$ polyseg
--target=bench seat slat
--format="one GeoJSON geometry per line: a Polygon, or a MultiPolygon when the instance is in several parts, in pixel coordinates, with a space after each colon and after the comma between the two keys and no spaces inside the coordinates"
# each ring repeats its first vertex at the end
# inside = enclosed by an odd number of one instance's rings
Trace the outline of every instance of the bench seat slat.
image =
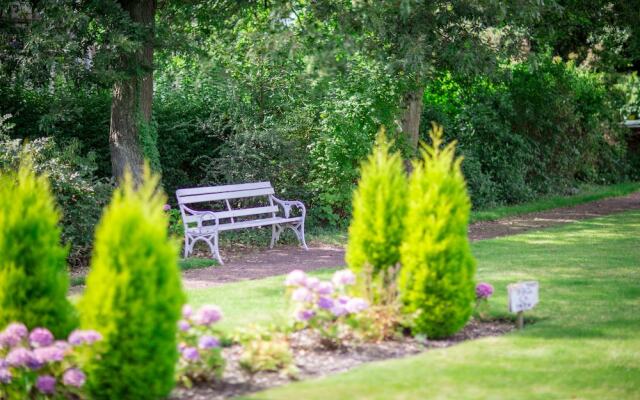
{"type": "Polygon", "coordinates": [[[229,199],[235,199],[253,197],[272,195],[276,192],[270,186],[269,188],[245,190],[229,192],[195,195],[178,197],[179,204],[187,204],[222,200],[229,199]]]}
{"type": "Polygon", "coordinates": [[[219,193],[228,192],[270,188],[272,187],[270,182],[255,182],[257,183],[238,184],[207,187],[192,188],[180,189],[176,191],[177,198],[178,197],[219,193]]]}
{"type": "MultiPolygon", "coordinates": [[[[220,223],[218,231],[223,231],[239,229],[262,226],[268,225],[290,223],[302,221],[302,217],[285,218],[279,217],[271,218],[231,223],[221,224],[220,223]]],[[[189,228],[189,232],[200,232],[204,234],[212,232],[216,229],[214,225],[204,226],[201,231],[197,228],[189,228]]]]}
{"type": "MultiPolygon", "coordinates": [[[[234,217],[240,217],[258,215],[271,213],[278,212],[278,206],[267,206],[263,207],[260,207],[244,209],[238,209],[229,211],[225,211],[215,212],[219,219],[220,220],[229,218],[234,217]]],[[[194,215],[189,215],[185,217],[186,222],[189,223],[197,222],[199,219],[199,217],[194,215]]],[[[210,215],[204,215],[202,218],[203,221],[210,221],[214,220],[214,217],[210,215]]]]}

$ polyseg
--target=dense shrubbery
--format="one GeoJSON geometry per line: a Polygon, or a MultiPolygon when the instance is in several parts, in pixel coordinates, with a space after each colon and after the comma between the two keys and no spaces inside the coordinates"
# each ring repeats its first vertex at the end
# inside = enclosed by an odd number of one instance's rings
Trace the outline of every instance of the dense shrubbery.
{"type": "Polygon", "coordinates": [[[391,147],[385,136],[384,131],[381,131],[373,150],[367,161],[362,164],[361,177],[353,196],[353,215],[349,231],[349,242],[347,248],[346,259],[350,269],[360,278],[359,287],[367,298],[374,303],[386,303],[395,301],[395,295],[390,299],[385,296],[388,292],[387,288],[394,280],[400,258],[400,246],[405,233],[404,220],[407,203],[406,195],[407,183],[401,156],[397,153],[391,153],[391,147]]]}
{"type": "Polygon", "coordinates": [[[70,246],[69,262],[72,267],[79,265],[86,265],[91,248],[94,230],[103,208],[106,204],[112,191],[113,187],[111,180],[95,178],[96,168],[94,156],[91,152],[85,156],[80,155],[80,145],[76,140],[63,147],[57,145],[52,138],[36,138],[30,141],[24,142],[19,139],[9,139],[0,135],[0,169],[16,169],[22,152],[27,153],[32,159],[34,170],[38,173],[47,175],[51,183],[51,189],[62,212],[61,218],[62,240],[70,246]]]}
{"type": "Polygon", "coordinates": [[[85,294],[79,303],[82,325],[100,331],[104,337],[87,366],[89,391],[95,399],[131,398],[142,399],[154,399],[166,396],[173,387],[175,380],[174,374],[178,355],[176,332],[181,308],[184,301],[177,262],[178,252],[177,244],[167,234],[168,219],[163,210],[164,197],[157,192],[157,179],[147,176],[143,185],[135,190],[130,177],[117,189],[97,228],[95,245],[85,294]]]}
{"type": "Polygon", "coordinates": [[[67,335],[76,325],[75,311],[66,297],[69,280],[66,267],[67,249],[61,246],[58,209],[55,204],[47,178],[34,173],[30,160],[26,157],[22,161],[17,171],[0,171],[0,328],[13,321],[21,321],[31,328],[46,326],[58,337],[67,335]]]}
{"type": "Polygon", "coordinates": [[[470,209],[470,203],[460,165],[461,159],[455,157],[455,141],[442,148],[442,129],[435,125],[431,133],[432,144],[423,146],[421,153],[422,158],[414,163],[414,169],[409,181],[407,219],[407,228],[401,250],[402,266],[398,281],[399,292],[407,313],[415,314],[413,328],[415,333],[423,333],[432,338],[446,337],[456,332],[465,325],[472,313],[475,296],[475,261],[471,253],[467,235],[467,227],[470,209]]]}
{"type": "Polygon", "coordinates": [[[463,171],[467,179],[474,207],[484,207],[497,204],[523,202],[548,193],[561,193],[581,182],[606,183],[626,178],[628,171],[625,159],[624,131],[619,127],[620,117],[618,111],[619,99],[616,92],[608,90],[602,75],[586,71],[548,56],[541,56],[530,62],[517,63],[504,68],[502,78],[491,81],[485,78],[459,79],[445,73],[429,87],[425,95],[424,124],[434,121],[444,124],[448,137],[459,140],[459,152],[465,156],[463,171]]]}

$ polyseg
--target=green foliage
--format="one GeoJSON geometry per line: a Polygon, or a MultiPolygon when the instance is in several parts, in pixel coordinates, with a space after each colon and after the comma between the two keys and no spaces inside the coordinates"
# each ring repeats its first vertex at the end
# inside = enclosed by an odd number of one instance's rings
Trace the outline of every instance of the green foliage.
{"type": "Polygon", "coordinates": [[[0,329],[11,322],[18,321],[25,323],[28,328],[47,327],[57,337],[64,337],[76,326],[76,318],[75,311],[66,297],[69,284],[65,261],[68,250],[60,244],[60,229],[58,225],[60,214],[56,207],[47,178],[34,173],[31,160],[24,156],[17,171],[8,171],[0,172],[0,329]]]}
{"type": "Polygon", "coordinates": [[[564,194],[582,182],[599,183],[615,182],[627,178],[629,170],[625,157],[624,133],[619,126],[618,93],[609,89],[604,76],[576,67],[571,63],[564,63],[547,55],[540,55],[523,62],[513,63],[502,68],[502,74],[490,79],[483,77],[461,77],[445,73],[426,88],[424,122],[435,121],[443,124],[448,136],[459,141],[458,152],[466,158],[462,166],[475,208],[484,208],[496,205],[517,203],[554,193],[564,194]]]}
{"type": "Polygon", "coordinates": [[[455,141],[442,148],[442,128],[434,125],[431,133],[432,145],[424,145],[421,150],[422,160],[413,163],[414,169],[409,181],[408,197],[409,201],[406,219],[406,236],[401,248],[402,268],[399,275],[398,285],[405,312],[410,314],[415,313],[414,332],[426,334],[431,338],[440,338],[454,334],[465,325],[472,312],[475,298],[475,261],[471,253],[467,235],[470,204],[460,166],[462,159],[455,157],[455,141]]]}
{"type": "Polygon", "coordinates": [[[632,73],[624,76],[620,80],[620,82],[615,86],[624,93],[625,99],[623,107],[621,109],[622,116],[626,119],[633,120],[640,119],[640,79],[636,71],[632,73]]]}
{"type": "Polygon", "coordinates": [[[51,138],[37,138],[31,141],[23,141],[19,139],[9,139],[0,135],[0,169],[16,169],[19,163],[20,155],[24,152],[31,158],[35,172],[47,175],[51,183],[51,189],[62,211],[61,221],[62,235],[62,240],[70,246],[69,263],[73,267],[87,265],[92,243],[93,232],[102,212],[102,208],[106,205],[113,188],[112,182],[105,179],[97,179],[95,175],[97,167],[93,153],[83,156],[81,152],[79,142],[73,140],[66,146],[60,146],[51,138]]]}
{"type": "Polygon", "coordinates": [[[166,200],[157,190],[157,178],[149,176],[148,171],[143,184],[135,190],[130,176],[126,177],[121,187],[117,189],[98,226],[90,272],[87,279],[87,289],[79,304],[82,326],[97,330],[104,335],[104,340],[96,347],[94,356],[86,367],[89,374],[89,389],[95,399],[133,398],[138,399],[155,399],[168,395],[174,384],[174,372],[177,358],[176,326],[184,300],[178,266],[178,246],[167,234],[168,219],[162,208],[166,200]]]}
{"type": "Polygon", "coordinates": [[[350,269],[358,276],[360,286],[364,285],[364,292],[371,301],[377,302],[382,301],[381,295],[389,284],[395,281],[395,276],[390,276],[389,272],[395,271],[400,259],[400,247],[404,234],[404,221],[407,205],[407,182],[402,160],[399,154],[391,152],[391,144],[387,141],[384,130],[380,130],[371,156],[362,164],[360,181],[353,197],[353,215],[349,231],[349,240],[347,248],[346,259],[350,269]]]}
{"type": "Polygon", "coordinates": [[[242,352],[239,362],[241,368],[251,374],[263,371],[276,371],[285,370],[288,374],[293,375],[297,372],[294,363],[292,351],[286,334],[274,328],[267,328],[253,325],[238,332],[235,339],[242,345],[242,352]]]}

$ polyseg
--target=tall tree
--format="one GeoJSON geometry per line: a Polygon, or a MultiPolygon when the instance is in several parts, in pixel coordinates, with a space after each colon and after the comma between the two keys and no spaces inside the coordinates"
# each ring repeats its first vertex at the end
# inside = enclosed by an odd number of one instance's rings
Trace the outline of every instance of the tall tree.
{"type": "Polygon", "coordinates": [[[513,2],[493,0],[455,0],[437,1],[415,0],[319,0],[309,3],[312,15],[346,34],[346,48],[354,48],[367,51],[371,56],[384,59],[392,73],[396,74],[403,83],[402,110],[399,121],[406,140],[413,149],[417,148],[424,89],[426,84],[436,71],[444,69],[459,73],[489,71],[497,64],[496,52],[516,51],[521,46],[517,38],[523,22],[538,15],[538,0],[520,0],[513,2]]]}
{"type": "Polygon", "coordinates": [[[157,150],[151,117],[153,96],[153,57],[155,33],[156,0],[120,0],[120,4],[127,13],[133,23],[137,25],[141,40],[133,46],[132,51],[121,54],[120,59],[121,69],[127,73],[123,78],[113,84],[110,130],[109,134],[113,175],[119,178],[123,177],[125,170],[129,168],[135,181],[139,183],[142,176],[145,157],[157,160],[157,150]]]}

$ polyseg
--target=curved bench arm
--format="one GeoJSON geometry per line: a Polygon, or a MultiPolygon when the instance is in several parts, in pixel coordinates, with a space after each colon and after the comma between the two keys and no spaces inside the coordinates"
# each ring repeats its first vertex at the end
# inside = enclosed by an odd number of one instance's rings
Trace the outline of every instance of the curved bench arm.
{"type": "Polygon", "coordinates": [[[298,201],[288,201],[279,199],[271,194],[272,199],[284,209],[285,218],[289,218],[292,206],[301,210],[302,218],[304,219],[306,215],[306,208],[302,202],[298,201]]]}
{"type": "MultiPolygon", "coordinates": [[[[185,205],[181,205],[187,213],[188,212],[191,216],[195,216],[198,218],[197,223],[197,227],[202,230],[204,216],[211,215],[215,221],[215,225],[219,225],[219,219],[216,213],[212,211],[200,211],[191,209],[185,205]]],[[[185,223],[185,229],[188,228],[186,222],[185,223]]]]}

